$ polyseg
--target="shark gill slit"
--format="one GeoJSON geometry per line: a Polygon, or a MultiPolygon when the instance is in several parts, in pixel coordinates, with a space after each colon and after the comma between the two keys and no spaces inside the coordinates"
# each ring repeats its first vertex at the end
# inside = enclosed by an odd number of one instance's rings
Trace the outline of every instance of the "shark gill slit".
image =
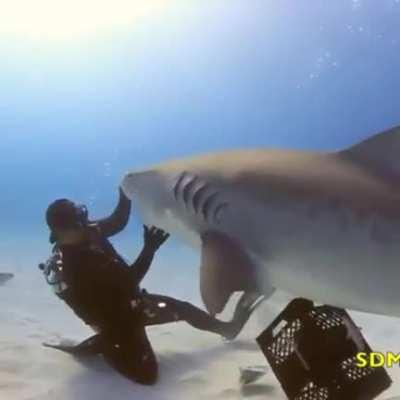
{"type": "Polygon", "coordinates": [[[178,196],[180,189],[180,187],[183,181],[187,174],[187,173],[185,170],[179,177],[176,182],[173,188],[174,197],[177,202],[178,200],[178,196]]]}
{"type": "Polygon", "coordinates": [[[202,211],[203,219],[208,222],[210,222],[210,218],[209,220],[210,215],[209,214],[213,207],[213,203],[215,199],[216,200],[219,193],[217,192],[213,192],[207,197],[202,207],[202,211]]]}
{"type": "Polygon", "coordinates": [[[224,203],[221,203],[216,207],[214,212],[213,215],[213,221],[218,224],[220,221],[221,213],[229,206],[227,202],[222,202],[224,203]]]}
{"type": "Polygon", "coordinates": [[[182,194],[183,201],[186,208],[188,208],[188,205],[191,192],[192,192],[195,185],[198,180],[198,177],[196,176],[191,176],[189,181],[185,184],[183,185],[182,194]]]}
{"type": "Polygon", "coordinates": [[[192,203],[194,211],[196,215],[199,213],[201,202],[202,199],[204,194],[208,191],[206,190],[210,187],[206,183],[202,183],[200,187],[195,188],[194,193],[192,197],[192,203]]]}

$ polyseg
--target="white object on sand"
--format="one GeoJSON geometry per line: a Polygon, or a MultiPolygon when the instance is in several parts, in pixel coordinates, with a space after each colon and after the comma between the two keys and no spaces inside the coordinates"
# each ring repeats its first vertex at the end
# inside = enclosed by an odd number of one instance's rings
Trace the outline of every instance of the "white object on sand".
{"type": "Polygon", "coordinates": [[[14,274],[10,273],[0,273],[0,285],[6,282],[14,277],[14,274]]]}
{"type": "Polygon", "coordinates": [[[268,368],[265,364],[265,366],[255,366],[241,367],[239,368],[240,374],[240,383],[246,385],[244,384],[249,384],[254,382],[261,378],[263,376],[268,372],[268,368]]]}

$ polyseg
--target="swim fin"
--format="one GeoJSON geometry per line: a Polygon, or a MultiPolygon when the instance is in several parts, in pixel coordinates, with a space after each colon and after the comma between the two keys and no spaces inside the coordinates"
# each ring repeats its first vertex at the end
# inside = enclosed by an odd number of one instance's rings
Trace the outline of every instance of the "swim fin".
{"type": "Polygon", "coordinates": [[[96,334],[77,345],[73,345],[61,344],[55,345],[47,343],[43,343],[43,346],[46,347],[62,351],[68,354],[79,356],[84,356],[101,354],[103,350],[103,342],[100,334],[96,334]]]}

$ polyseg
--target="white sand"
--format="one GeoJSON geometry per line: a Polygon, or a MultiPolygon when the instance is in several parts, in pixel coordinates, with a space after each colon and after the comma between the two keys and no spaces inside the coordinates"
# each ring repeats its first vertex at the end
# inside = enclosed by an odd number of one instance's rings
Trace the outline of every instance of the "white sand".
{"type": "MultiPolygon", "coordinates": [[[[80,341],[92,333],[51,293],[43,282],[39,273],[34,276],[18,276],[0,287],[0,400],[102,400],[149,399],[153,400],[182,399],[286,399],[271,371],[255,383],[242,387],[239,382],[239,366],[266,365],[265,360],[254,339],[280,310],[287,300],[283,294],[274,295],[273,301],[259,309],[237,341],[226,344],[217,336],[195,330],[183,323],[171,324],[148,329],[159,359],[161,376],[159,383],[149,388],[134,384],[117,374],[98,357],[81,360],[41,346],[42,341],[57,341],[63,338],[80,341]]],[[[375,350],[400,352],[400,320],[353,313],[359,325],[363,326],[365,335],[375,350]]],[[[395,384],[379,399],[388,399],[400,394],[400,370],[396,367],[390,371],[395,384]]]]}

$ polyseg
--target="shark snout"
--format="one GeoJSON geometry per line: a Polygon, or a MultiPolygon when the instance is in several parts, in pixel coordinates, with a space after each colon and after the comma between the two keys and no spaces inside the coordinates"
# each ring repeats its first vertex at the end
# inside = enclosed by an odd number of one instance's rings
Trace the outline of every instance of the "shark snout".
{"type": "Polygon", "coordinates": [[[126,174],[121,184],[121,186],[126,195],[133,200],[138,199],[143,205],[157,209],[161,209],[167,205],[168,197],[168,181],[158,170],[146,170],[145,171],[131,172],[126,174]]]}

